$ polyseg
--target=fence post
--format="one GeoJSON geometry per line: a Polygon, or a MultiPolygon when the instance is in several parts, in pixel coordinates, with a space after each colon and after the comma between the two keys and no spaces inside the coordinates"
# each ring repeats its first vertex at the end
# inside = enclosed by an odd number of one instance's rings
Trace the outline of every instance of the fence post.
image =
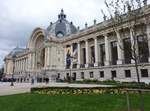
{"type": "Polygon", "coordinates": [[[142,94],[142,90],[140,88],[139,90],[140,102],[140,111],[144,111],[144,99],[142,94]]]}
{"type": "Polygon", "coordinates": [[[128,90],[126,91],[126,95],[127,103],[128,111],[131,111],[130,102],[130,100],[128,90]]]}

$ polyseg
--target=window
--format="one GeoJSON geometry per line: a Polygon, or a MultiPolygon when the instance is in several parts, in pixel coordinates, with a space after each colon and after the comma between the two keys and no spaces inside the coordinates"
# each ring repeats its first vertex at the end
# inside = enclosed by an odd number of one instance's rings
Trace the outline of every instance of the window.
{"type": "Polygon", "coordinates": [[[146,41],[148,41],[146,37],[143,35],[137,37],[138,39],[138,46],[139,54],[139,58],[141,63],[146,62],[148,62],[149,52],[148,46],[148,42],[146,41]]]}
{"type": "Polygon", "coordinates": [[[62,37],[64,36],[63,32],[59,31],[60,32],[57,32],[56,36],[61,38],[62,37]]]}
{"type": "Polygon", "coordinates": [[[104,78],[104,71],[100,71],[100,78],[104,78]]]}
{"type": "Polygon", "coordinates": [[[81,79],[84,79],[84,72],[81,72],[81,79]]]}
{"type": "Polygon", "coordinates": [[[105,58],[105,44],[100,44],[100,61],[101,61],[100,65],[103,66],[104,66],[105,58]]]}
{"type": "Polygon", "coordinates": [[[94,46],[92,46],[90,47],[91,53],[91,63],[95,63],[95,53],[94,46]]]}
{"type": "Polygon", "coordinates": [[[58,73],[57,76],[58,80],[60,77],[60,73],[58,73]]]}
{"type": "Polygon", "coordinates": [[[84,48],[82,48],[83,56],[83,64],[86,64],[86,49],[84,48]]]}
{"type": "Polygon", "coordinates": [[[111,57],[112,61],[112,65],[116,65],[117,63],[118,57],[117,46],[117,42],[115,41],[113,42],[111,42],[111,55],[112,53],[111,57]]]}
{"type": "Polygon", "coordinates": [[[90,78],[93,78],[94,76],[93,72],[90,72],[90,78]]]}
{"type": "Polygon", "coordinates": [[[69,73],[66,73],[66,77],[68,78],[69,77],[69,73]]]}
{"type": "Polygon", "coordinates": [[[116,79],[116,71],[114,70],[115,71],[111,71],[112,77],[112,81],[115,77],[116,79]]]}
{"type": "Polygon", "coordinates": [[[131,63],[132,55],[131,46],[131,42],[130,38],[127,38],[123,40],[124,52],[125,64],[130,64],[131,63]]]}
{"type": "Polygon", "coordinates": [[[131,71],[129,70],[125,70],[125,76],[126,78],[130,78],[131,76],[131,71]]]}
{"type": "Polygon", "coordinates": [[[141,69],[141,77],[148,77],[148,70],[146,69],[141,69]]]}
{"type": "Polygon", "coordinates": [[[76,72],[74,72],[72,76],[72,80],[74,80],[75,82],[76,78],[76,72]]]}

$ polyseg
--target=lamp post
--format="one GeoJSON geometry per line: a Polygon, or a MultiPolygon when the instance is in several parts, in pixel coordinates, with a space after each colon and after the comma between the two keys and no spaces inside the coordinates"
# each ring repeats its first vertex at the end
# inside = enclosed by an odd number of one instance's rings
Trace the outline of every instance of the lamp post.
{"type": "Polygon", "coordinates": [[[73,65],[72,62],[73,64],[73,58],[75,57],[71,56],[70,55],[70,60],[72,65],[70,65],[70,84],[72,81],[72,73],[71,75],[72,71],[71,73],[73,65]]]}
{"type": "Polygon", "coordinates": [[[15,63],[15,56],[16,55],[12,56],[13,64],[13,68],[12,75],[11,82],[10,86],[14,86],[14,82],[13,84],[14,79],[14,75],[15,63]]]}

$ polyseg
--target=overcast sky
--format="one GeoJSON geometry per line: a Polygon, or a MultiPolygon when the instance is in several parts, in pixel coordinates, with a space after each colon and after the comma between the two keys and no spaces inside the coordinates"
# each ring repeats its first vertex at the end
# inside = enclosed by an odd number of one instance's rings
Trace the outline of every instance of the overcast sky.
{"type": "Polygon", "coordinates": [[[101,9],[103,9],[106,13],[105,8],[104,0],[0,0],[0,11],[1,9],[0,16],[0,67],[2,66],[4,57],[14,48],[17,46],[24,48],[26,47],[27,41],[28,41],[33,30],[37,27],[47,28],[50,23],[50,22],[54,22],[59,18],[57,17],[63,7],[64,11],[64,12],[67,16],[67,20],[73,22],[75,26],[79,26],[82,28],[84,28],[86,22],[87,22],[89,26],[93,24],[93,20],[96,18],[97,22],[101,22],[103,20],[103,16],[101,13],[101,9]]]}
{"type": "Polygon", "coordinates": [[[73,25],[79,26],[83,28],[86,21],[89,25],[93,25],[93,21],[95,18],[98,22],[102,21],[103,16],[102,18],[101,9],[105,8],[104,1],[105,0],[0,0],[0,11],[1,9],[0,18],[0,67],[2,66],[4,57],[14,48],[17,46],[22,47],[26,47],[27,42],[33,30],[37,27],[47,28],[50,22],[54,22],[57,20],[57,16],[62,8],[64,9],[64,12],[67,16],[67,21],[71,21],[75,24],[73,25]]]}

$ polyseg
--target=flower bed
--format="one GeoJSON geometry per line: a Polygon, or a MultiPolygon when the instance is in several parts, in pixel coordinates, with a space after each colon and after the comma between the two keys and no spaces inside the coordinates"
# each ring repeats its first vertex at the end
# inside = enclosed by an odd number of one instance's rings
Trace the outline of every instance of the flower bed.
{"type": "Polygon", "coordinates": [[[47,87],[43,88],[32,88],[31,91],[33,93],[41,94],[56,95],[60,94],[67,95],[76,94],[74,95],[87,94],[108,94],[106,93],[111,94],[123,94],[127,91],[123,88],[119,88],[113,87],[109,88],[111,87],[107,88],[109,87],[99,87],[85,88],[69,87],[47,87]]]}

